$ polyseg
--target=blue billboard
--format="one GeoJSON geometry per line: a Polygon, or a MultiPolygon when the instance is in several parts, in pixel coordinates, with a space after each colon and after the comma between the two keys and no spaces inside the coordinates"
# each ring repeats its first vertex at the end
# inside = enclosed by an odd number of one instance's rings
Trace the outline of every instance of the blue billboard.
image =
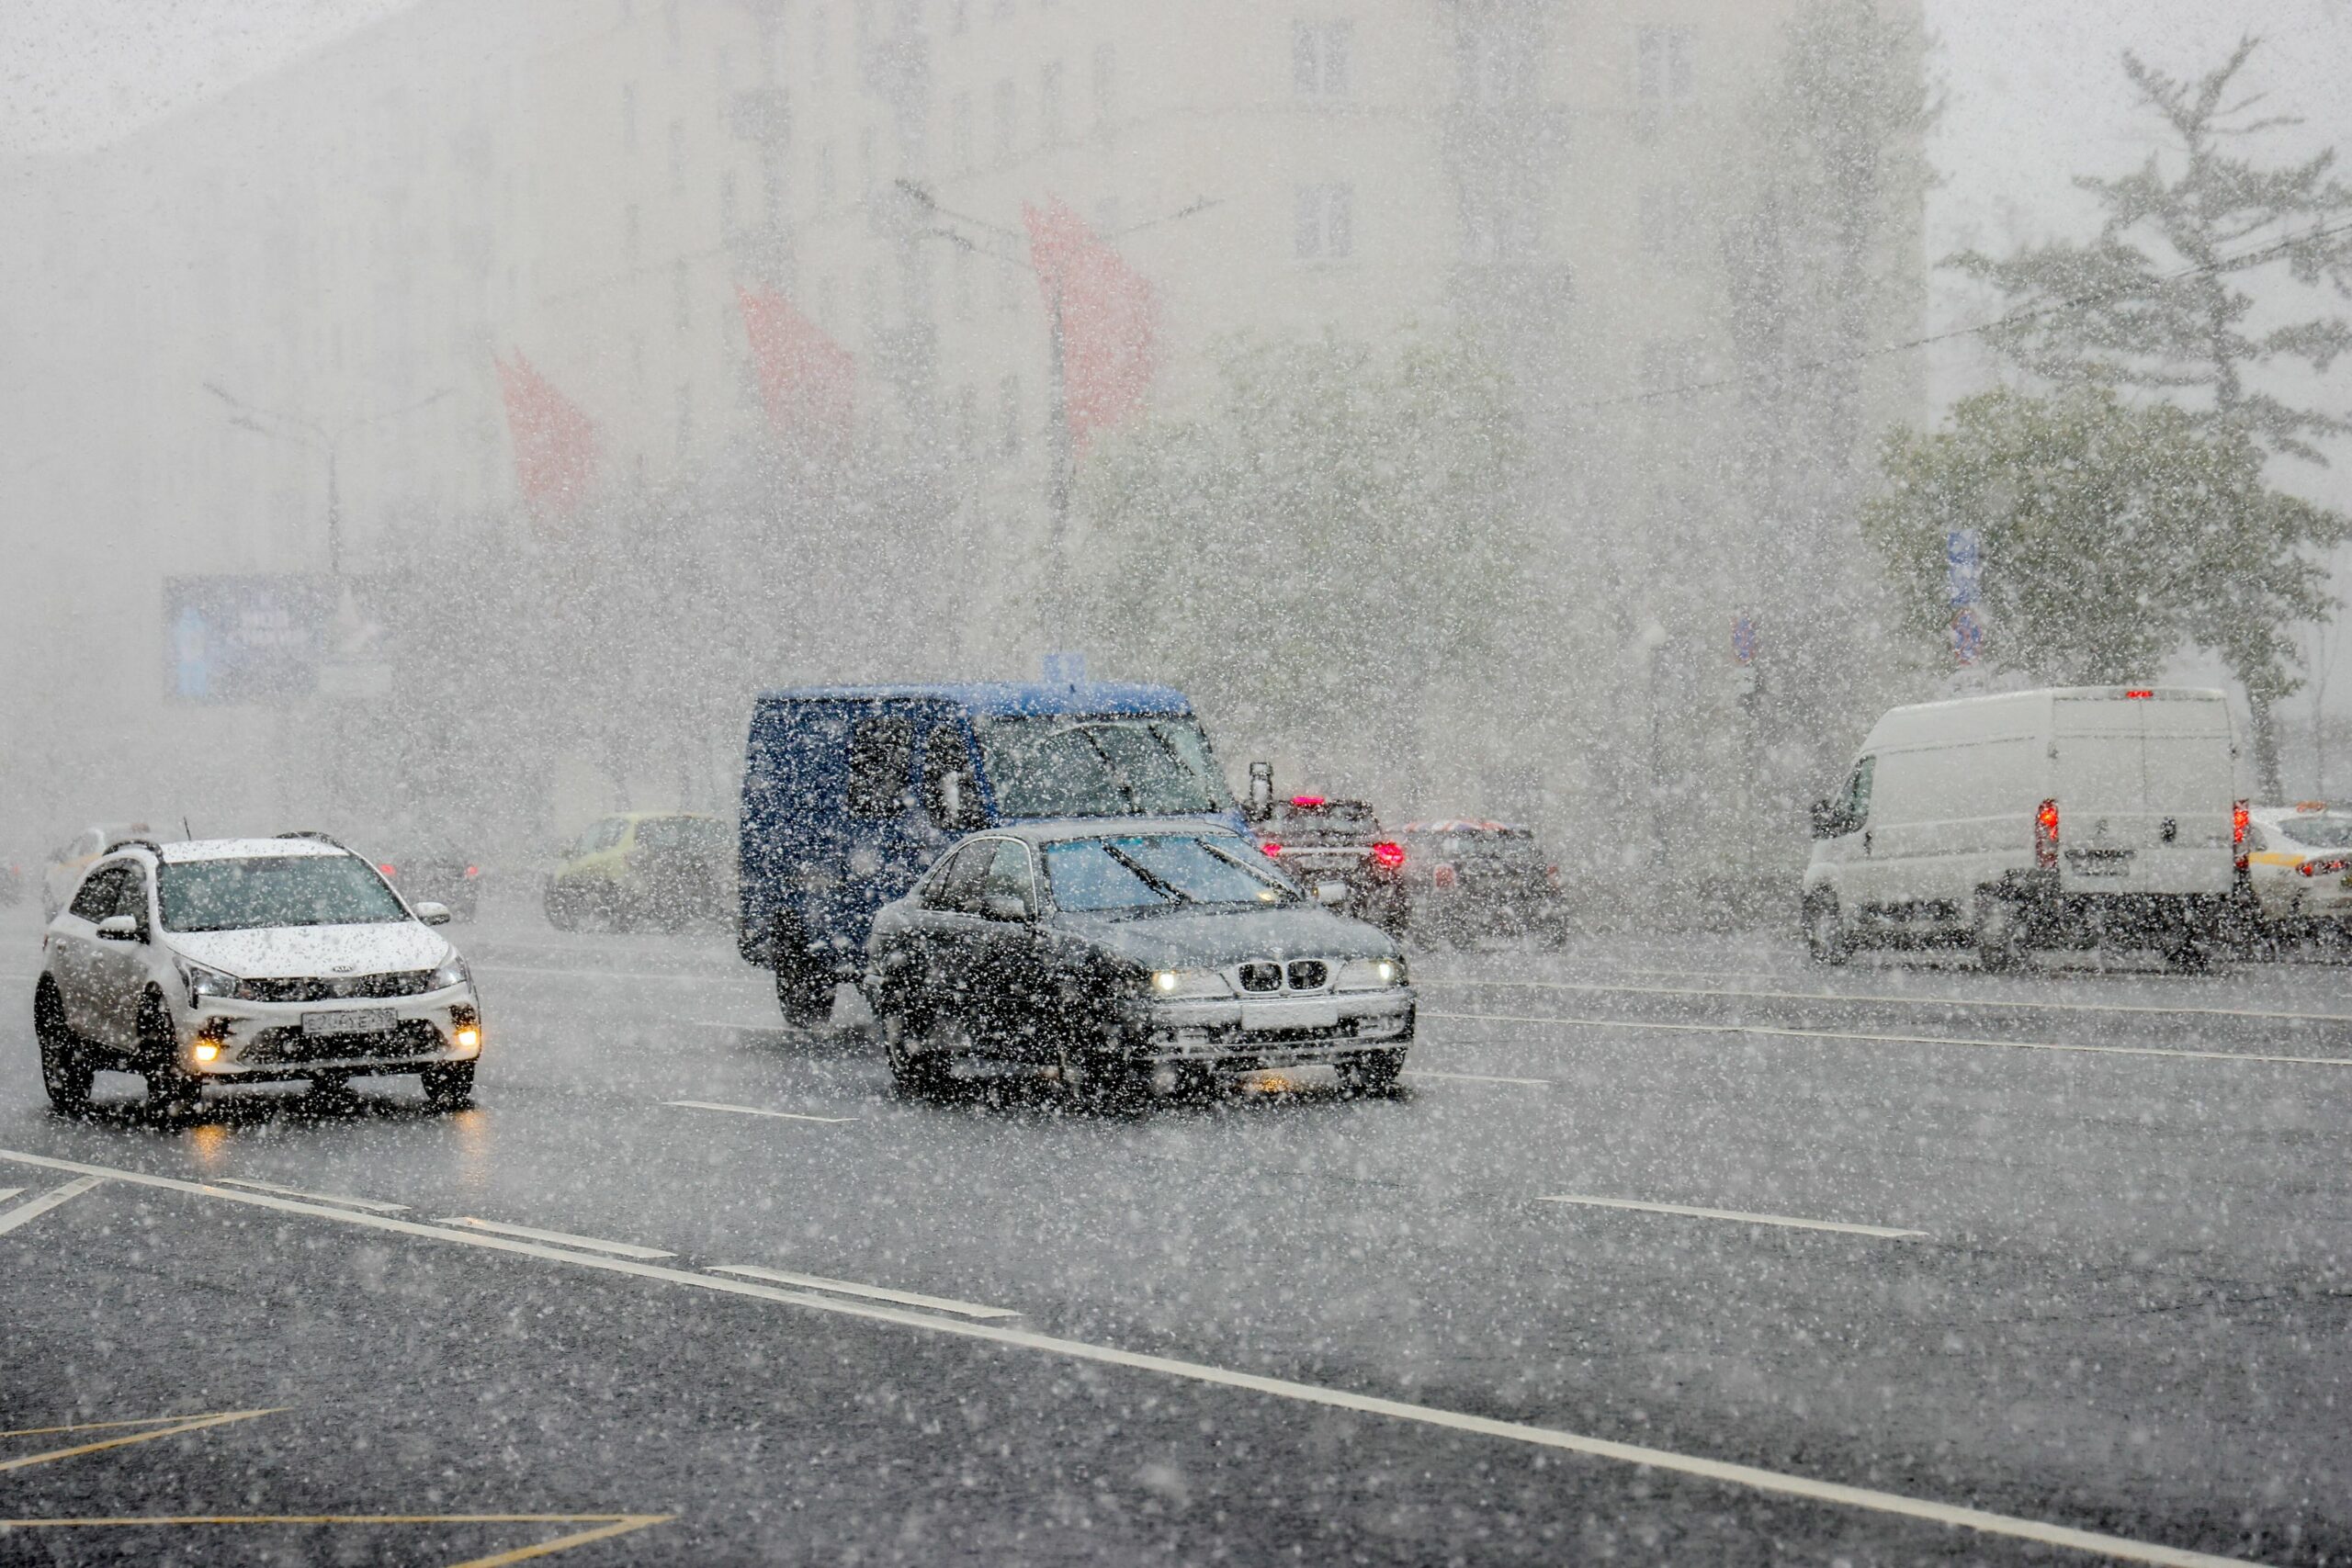
{"type": "Polygon", "coordinates": [[[276,704],[305,697],[316,690],[322,649],[335,599],[331,579],[316,575],[257,574],[166,578],[164,581],[165,694],[168,699],[202,704],[276,704]]]}

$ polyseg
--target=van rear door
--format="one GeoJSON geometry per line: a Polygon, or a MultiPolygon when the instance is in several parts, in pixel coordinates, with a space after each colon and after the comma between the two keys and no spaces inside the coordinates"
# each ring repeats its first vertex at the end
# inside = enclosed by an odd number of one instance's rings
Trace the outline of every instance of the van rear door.
{"type": "Polygon", "coordinates": [[[2053,796],[2058,801],[2061,887],[2066,893],[2224,893],[2231,884],[2229,833],[2233,773],[2227,709],[2216,694],[2165,693],[2129,697],[2118,693],[2058,695],[2053,705],[2053,796]]]}

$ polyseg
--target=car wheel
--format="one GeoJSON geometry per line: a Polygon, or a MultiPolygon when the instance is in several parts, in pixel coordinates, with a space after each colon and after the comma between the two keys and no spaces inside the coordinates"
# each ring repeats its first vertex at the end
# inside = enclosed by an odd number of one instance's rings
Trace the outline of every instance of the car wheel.
{"type": "Polygon", "coordinates": [[[477,1064],[472,1062],[427,1066],[421,1070],[420,1077],[424,1092],[429,1105],[436,1110],[452,1111],[464,1109],[472,1103],[477,1064]]]}
{"type": "Polygon", "coordinates": [[[158,992],[149,991],[141,999],[138,1013],[137,1035],[149,1108],[159,1114],[178,1115],[193,1111],[200,1099],[200,1081],[182,1068],[177,1062],[176,1038],[165,1002],[158,992]]]}
{"type": "Polygon", "coordinates": [[[939,1019],[922,1024],[900,1010],[885,1011],[877,1021],[886,1059],[897,1089],[904,1095],[927,1095],[936,1092],[947,1083],[949,1055],[936,1047],[945,1043],[941,1037],[943,1026],[958,1031],[962,1028],[939,1019]]]}
{"type": "Polygon", "coordinates": [[[801,948],[797,923],[788,917],[779,917],[771,938],[771,958],[777,1004],[787,1026],[808,1030],[820,1029],[830,1023],[837,983],[830,973],[817,973],[801,948]]]}
{"type": "Polygon", "coordinates": [[[1385,1096],[1395,1092],[1408,1055],[1404,1049],[1362,1053],[1340,1064],[1340,1085],[1344,1092],[1356,1097],[1385,1096]]]}
{"type": "Polygon", "coordinates": [[[1816,963],[1832,965],[1844,964],[1850,953],[1850,941],[1843,926],[1834,896],[1819,896],[1808,901],[1805,909],[1805,931],[1809,956],[1816,963]]]}
{"type": "Polygon", "coordinates": [[[45,1090],[54,1109],[62,1115],[78,1116],[87,1111],[95,1073],[64,1020],[62,1000],[52,979],[44,976],[37,988],[35,1001],[35,1026],[45,1090]]]}
{"type": "Polygon", "coordinates": [[[2025,952],[2023,918],[2014,899],[1990,892],[1977,895],[1972,935],[1982,970],[1997,973],[2014,970],[2023,963],[2025,952]]]}
{"type": "Polygon", "coordinates": [[[543,905],[547,921],[552,928],[561,931],[574,930],[577,924],[577,915],[569,893],[559,885],[550,885],[544,897],[543,905]]]}

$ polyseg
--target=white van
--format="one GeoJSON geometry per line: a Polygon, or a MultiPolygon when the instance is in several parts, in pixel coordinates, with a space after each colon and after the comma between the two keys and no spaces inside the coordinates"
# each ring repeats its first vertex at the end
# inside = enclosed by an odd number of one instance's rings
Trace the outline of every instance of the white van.
{"type": "Polygon", "coordinates": [[[1815,804],[1804,905],[1808,947],[1818,961],[1838,963],[1854,945],[1973,944],[1988,968],[2014,965],[2027,946],[2156,946],[2180,964],[2198,964],[2226,913],[2241,867],[2247,813],[2237,788],[2236,742],[2223,694],[2199,689],[2078,687],[2003,694],[1894,708],[1873,726],[1839,797],[1815,804]]]}

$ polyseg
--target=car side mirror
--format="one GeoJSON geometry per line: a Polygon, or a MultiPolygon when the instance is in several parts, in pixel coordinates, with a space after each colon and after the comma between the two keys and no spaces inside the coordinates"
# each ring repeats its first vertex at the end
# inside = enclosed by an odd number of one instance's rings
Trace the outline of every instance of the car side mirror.
{"type": "Polygon", "coordinates": [[[1025,900],[1014,895],[999,894],[987,897],[983,901],[982,912],[988,919],[1009,921],[1026,921],[1031,913],[1025,900]]]}
{"type": "Polygon", "coordinates": [[[106,917],[96,924],[96,935],[102,940],[119,942],[134,942],[140,940],[138,922],[133,916],[118,914],[106,917]]]}
{"type": "Polygon", "coordinates": [[[450,923],[453,913],[445,904],[433,901],[422,901],[413,906],[413,911],[420,921],[428,926],[439,926],[450,923]]]}
{"type": "Polygon", "coordinates": [[[1810,814],[1812,837],[1816,840],[1826,840],[1839,836],[1844,829],[1838,807],[1828,799],[1820,799],[1812,804],[1810,814]]]}
{"type": "Polygon", "coordinates": [[[1349,891],[1346,883],[1339,881],[1325,881],[1315,886],[1314,892],[1317,902],[1327,907],[1335,907],[1346,902],[1349,891]]]}

